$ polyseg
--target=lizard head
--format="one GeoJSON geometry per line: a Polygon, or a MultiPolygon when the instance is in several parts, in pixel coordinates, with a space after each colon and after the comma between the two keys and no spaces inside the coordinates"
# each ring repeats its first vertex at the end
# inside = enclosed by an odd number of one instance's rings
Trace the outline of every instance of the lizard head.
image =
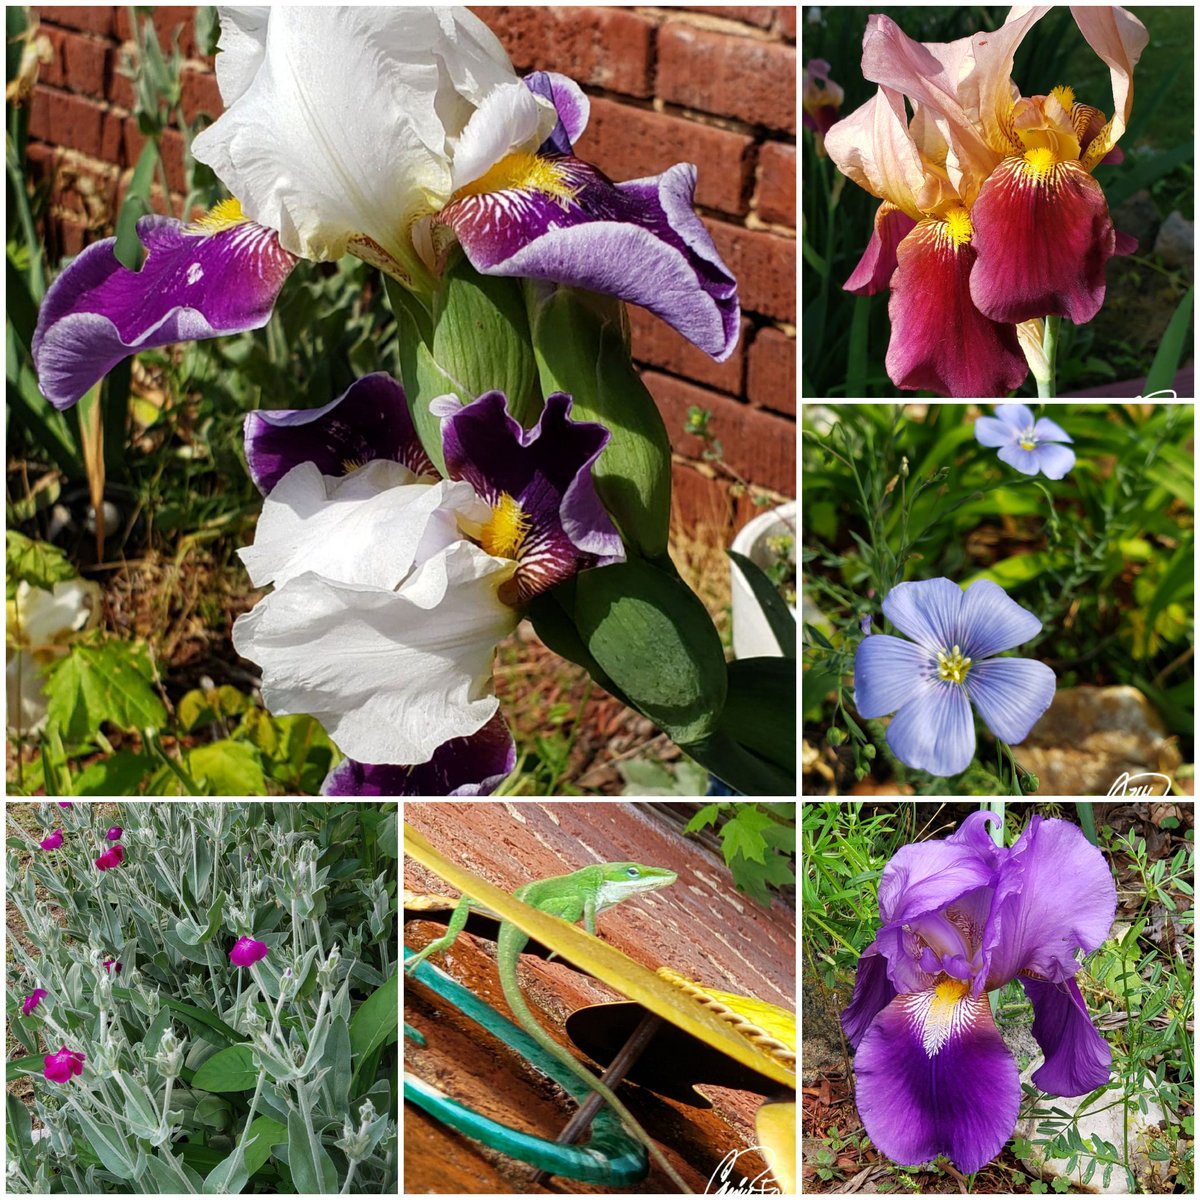
{"type": "Polygon", "coordinates": [[[676,881],[678,875],[673,871],[663,868],[651,867],[631,862],[600,864],[601,880],[598,908],[608,907],[641,893],[668,886],[676,881]]]}

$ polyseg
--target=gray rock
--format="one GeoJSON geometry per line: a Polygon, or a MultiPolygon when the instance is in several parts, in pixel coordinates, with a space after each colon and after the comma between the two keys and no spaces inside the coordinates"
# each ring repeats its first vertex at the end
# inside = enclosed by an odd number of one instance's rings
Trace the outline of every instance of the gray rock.
{"type": "MultiPolygon", "coordinates": [[[[1013,1136],[1032,1142],[1048,1135],[1037,1132],[1040,1124],[1050,1121],[1065,1129],[1068,1123],[1064,1118],[1054,1116],[1049,1109],[1056,1108],[1072,1115],[1080,1137],[1087,1145],[1095,1145],[1087,1140],[1094,1135],[1121,1151],[1124,1143],[1121,1115],[1121,1088],[1119,1081],[1079,1115],[1075,1116],[1086,1097],[1042,1097],[1033,1115],[1018,1122],[1013,1136]]],[[[1130,1166],[1136,1174],[1140,1189],[1150,1182],[1154,1167],[1148,1156],[1148,1149],[1157,1131],[1155,1127],[1165,1123],[1164,1111],[1151,1099],[1146,1098],[1147,1111],[1144,1115],[1136,1101],[1129,1119],[1130,1166]]],[[[1104,1164],[1098,1163],[1088,1185],[1082,1182],[1091,1159],[1081,1154],[1069,1178],[1081,1191],[1100,1194],[1130,1194],[1126,1173],[1118,1166],[1113,1169],[1107,1186],[1103,1184],[1104,1164]]],[[[1049,1182],[1066,1173],[1067,1158],[1046,1159],[1042,1147],[1035,1145],[1033,1155],[1021,1162],[1028,1172],[1049,1182]]],[[[1030,1083],[1032,1074],[1042,1063],[1040,1056],[1021,1075],[1022,1084],[1030,1083]]],[[[1156,1186],[1145,1190],[1160,1190],[1156,1186]]]]}
{"type": "Polygon", "coordinates": [[[1137,239],[1139,244],[1139,252],[1144,253],[1152,243],[1158,220],[1155,206],[1148,190],[1144,187],[1112,211],[1111,215],[1113,222],[1117,229],[1137,239]]]}
{"type": "Polygon", "coordinates": [[[1182,267],[1191,279],[1194,267],[1194,223],[1187,220],[1177,211],[1172,211],[1162,224],[1154,244],[1153,252],[1160,257],[1165,265],[1172,268],[1182,267]]]}
{"type": "MultiPolygon", "coordinates": [[[[1130,686],[1060,688],[1046,713],[1017,750],[1018,762],[1040,778],[1039,795],[1106,796],[1124,772],[1131,777],[1148,773],[1172,775],[1181,762],[1179,751],[1144,694],[1130,686]]],[[[1130,778],[1129,787],[1154,786],[1153,794],[1163,794],[1162,781],[1130,778]]]]}

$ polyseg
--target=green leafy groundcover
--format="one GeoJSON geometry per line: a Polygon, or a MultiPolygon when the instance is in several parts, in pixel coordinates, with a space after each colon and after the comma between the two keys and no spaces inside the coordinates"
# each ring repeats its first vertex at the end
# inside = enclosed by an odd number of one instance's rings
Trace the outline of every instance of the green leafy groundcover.
{"type": "Polygon", "coordinates": [[[8,1096],[8,1192],[324,1193],[397,1191],[397,977],[395,930],[397,841],[395,805],[181,801],[103,805],[84,802],[9,806],[9,928],[26,931],[11,937],[7,1004],[11,1054],[6,1078],[29,1077],[33,1090],[8,1096]],[[65,1049],[82,1056],[81,1069],[61,1083],[46,1077],[46,1056],[65,1049]],[[229,952],[243,936],[259,944],[260,960],[239,968],[229,952]],[[119,864],[101,870],[95,860],[117,845],[124,852],[119,864]]]}

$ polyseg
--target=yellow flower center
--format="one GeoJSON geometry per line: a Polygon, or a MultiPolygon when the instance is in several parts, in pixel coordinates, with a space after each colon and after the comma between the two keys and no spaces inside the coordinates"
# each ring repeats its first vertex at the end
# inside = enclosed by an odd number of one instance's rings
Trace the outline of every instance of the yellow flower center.
{"type": "Polygon", "coordinates": [[[970,244],[973,233],[973,227],[968,213],[965,207],[958,205],[947,211],[944,218],[944,234],[953,241],[956,246],[970,244]]]}
{"type": "Polygon", "coordinates": [[[560,164],[527,152],[515,152],[504,157],[481,176],[457,191],[452,199],[457,200],[464,197],[510,190],[533,191],[556,198],[565,204],[573,199],[579,190],[565,182],[560,164]]]}
{"type": "Polygon", "coordinates": [[[1019,443],[1021,449],[1028,451],[1033,451],[1036,447],[1036,441],[1029,437],[1025,438],[1022,438],[1019,443]]]}
{"type": "Polygon", "coordinates": [[[517,559],[529,529],[530,519],[515,499],[507,493],[502,493],[492,510],[491,516],[481,529],[480,544],[486,552],[496,557],[517,559]]]}
{"type": "Polygon", "coordinates": [[[1024,169],[1026,176],[1036,182],[1042,182],[1052,175],[1060,160],[1053,150],[1044,146],[1039,146],[1026,151],[1024,155],[1025,165],[1024,169]]]}
{"type": "Polygon", "coordinates": [[[937,656],[938,668],[938,678],[958,684],[962,684],[973,661],[963,655],[959,646],[955,645],[949,655],[944,651],[939,651],[937,656]]]}

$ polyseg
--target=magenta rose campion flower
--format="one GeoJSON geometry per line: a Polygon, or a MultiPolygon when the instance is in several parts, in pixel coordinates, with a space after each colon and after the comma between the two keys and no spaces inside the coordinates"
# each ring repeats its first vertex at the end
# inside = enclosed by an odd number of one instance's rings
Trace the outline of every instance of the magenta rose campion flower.
{"type": "Polygon", "coordinates": [[[1046,1059],[1031,1079],[1046,1094],[1080,1096],[1108,1084],[1112,1050],[1093,1026],[1076,982],[1078,948],[1089,954],[1107,938],[1116,910],[1116,885],[1102,855],[1072,823],[1035,816],[1012,848],[997,847],[984,826],[1000,819],[993,812],[973,812],[952,837],[901,847],[885,867],[879,884],[880,929],[860,960],[852,999],[840,1019],[855,1053],[856,1102],[867,1133],[879,1150],[901,1165],[919,1164],[944,1153],[963,1174],[977,1171],[1001,1151],[1016,1125],[1021,1096],[1018,1067],[995,1026],[987,994],[1018,978],[1034,1007],[1032,1033],[1046,1059]]]}
{"type": "Polygon", "coordinates": [[[61,847],[63,840],[63,834],[61,829],[56,829],[53,833],[38,843],[43,850],[52,850],[61,847]]]}
{"type": "Polygon", "coordinates": [[[86,1056],[79,1052],[68,1050],[64,1044],[58,1053],[44,1055],[44,1074],[46,1079],[59,1083],[69,1082],[72,1077],[82,1073],[82,1066],[86,1056]]]}
{"type": "Polygon", "coordinates": [[[115,964],[116,972],[119,976],[123,968],[121,963],[114,960],[105,960],[103,964],[105,968],[106,972],[111,972],[111,969],[115,964]]]}
{"type": "Polygon", "coordinates": [[[106,851],[94,860],[96,867],[103,871],[120,865],[124,858],[124,849],[119,843],[115,843],[106,851]]]}
{"type": "Polygon", "coordinates": [[[245,936],[241,936],[229,954],[230,961],[235,965],[241,967],[248,967],[266,957],[268,950],[267,944],[245,936]]]}
{"type": "Polygon", "coordinates": [[[49,994],[45,989],[37,988],[22,1002],[22,1013],[27,1016],[37,1007],[41,1000],[49,994]]]}
{"type": "Polygon", "coordinates": [[[117,841],[122,837],[123,833],[122,827],[114,825],[108,829],[105,835],[106,840],[111,841],[117,841]]]}

